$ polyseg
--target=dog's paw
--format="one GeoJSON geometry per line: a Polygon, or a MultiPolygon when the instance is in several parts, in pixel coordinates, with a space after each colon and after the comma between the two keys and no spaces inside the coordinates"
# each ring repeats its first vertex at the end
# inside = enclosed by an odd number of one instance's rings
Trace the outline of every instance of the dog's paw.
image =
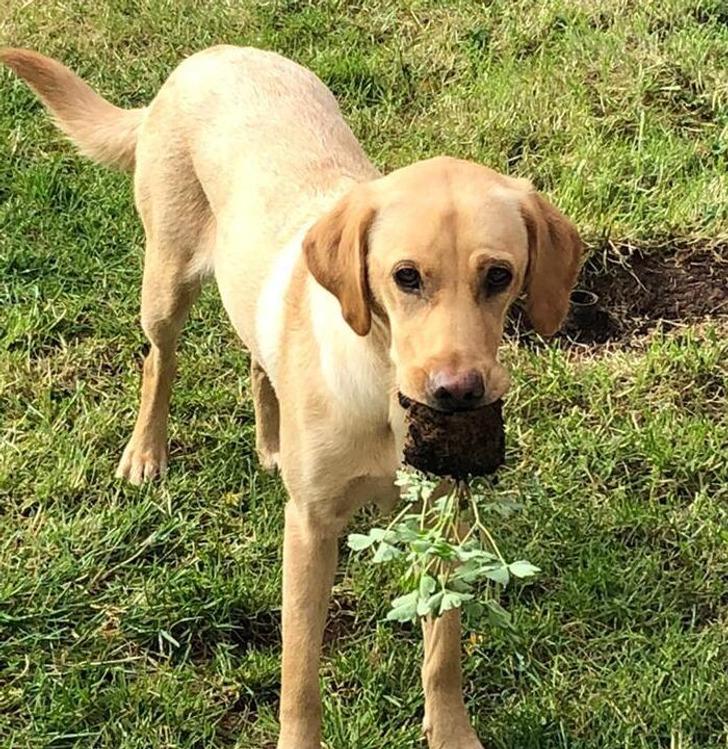
{"type": "Polygon", "coordinates": [[[455,726],[447,720],[436,728],[426,717],[423,723],[423,733],[427,739],[428,749],[485,749],[467,720],[460,726],[455,726]]]}
{"type": "Polygon", "coordinates": [[[166,444],[138,441],[132,437],[123,453],[115,474],[117,478],[123,478],[135,485],[139,485],[146,481],[159,477],[163,477],[166,473],[167,467],[167,449],[166,444]]]}
{"type": "Polygon", "coordinates": [[[429,749],[485,749],[474,733],[470,735],[461,737],[452,737],[442,738],[439,740],[435,738],[431,739],[428,738],[428,745],[429,749]]]}

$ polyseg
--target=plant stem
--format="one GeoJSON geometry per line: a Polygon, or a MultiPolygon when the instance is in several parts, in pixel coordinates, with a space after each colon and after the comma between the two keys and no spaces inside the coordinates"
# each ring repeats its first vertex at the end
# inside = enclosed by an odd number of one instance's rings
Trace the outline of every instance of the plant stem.
{"type": "Polygon", "coordinates": [[[470,495],[471,505],[474,513],[475,521],[475,525],[480,533],[484,535],[488,540],[493,550],[503,565],[507,564],[506,563],[495,541],[485,525],[482,523],[476,502],[472,494],[470,495]]]}

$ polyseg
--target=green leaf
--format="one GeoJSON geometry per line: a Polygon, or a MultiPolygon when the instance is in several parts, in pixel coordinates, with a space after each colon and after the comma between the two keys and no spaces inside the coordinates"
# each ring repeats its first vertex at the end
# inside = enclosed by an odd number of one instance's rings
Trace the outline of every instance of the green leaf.
{"type": "Polygon", "coordinates": [[[462,608],[464,612],[472,622],[476,622],[483,617],[485,610],[484,605],[477,600],[473,600],[465,603],[462,608]]]}
{"type": "Polygon", "coordinates": [[[458,559],[462,562],[466,562],[474,560],[487,561],[497,560],[496,556],[479,548],[472,549],[468,549],[461,547],[457,547],[455,551],[458,559]]]}
{"type": "Polygon", "coordinates": [[[380,544],[374,556],[372,561],[377,564],[387,562],[392,560],[401,555],[401,552],[389,543],[383,541],[380,544]]]}
{"type": "Polygon", "coordinates": [[[368,548],[374,543],[374,539],[367,535],[356,533],[352,533],[348,535],[347,542],[348,547],[355,551],[361,551],[368,548]]]}
{"type": "Polygon", "coordinates": [[[461,602],[460,595],[457,593],[449,590],[444,593],[441,603],[439,611],[441,615],[447,611],[459,606],[461,602]]]}
{"type": "Polygon", "coordinates": [[[501,566],[484,571],[484,576],[504,586],[508,584],[510,578],[508,566],[503,564],[501,566]]]}
{"type": "Polygon", "coordinates": [[[457,568],[453,574],[451,579],[457,579],[469,584],[475,583],[486,578],[488,573],[502,566],[500,562],[482,564],[477,560],[466,563],[457,568]]]}
{"type": "Polygon", "coordinates": [[[488,610],[489,620],[494,625],[507,629],[512,630],[511,616],[496,600],[489,600],[485,602],[485,604],[488,610]]]}
{"type": "Polygon", "coordinates": [[[439,613],[442,600],[444,596],[444,591],[439,591],[434,594],[430,598],[428,602],[429,609],[429,613],[431,616],[435,616],[439,613]]]}
{"type": "Polygon", "coordinates": [[[480,571],[478,565],[464,565],[456,569],[450,578],[453,581],[459,581],[467,584],[471,584],[478,581],[481,577],[480,571]]]}
{"type": "Polygon", "coordinates": [[[456,557],[455,547],[443,539],[439,539],[433,544],[432,548],[434,555],[444,560],[449,561],[456,557]]]}
{"type": "Polygon", "coordinates": [[[540,568],[537,567],[524,560],[519,560],[508,565],[509,572],[518,578],[522,578],[532,576],[541,571],[540,568]]]}
{"type": "Polygon", "coordinates": [[[418,529],[404,522],[398,524],[395,529],[397,539],[405,543],[414,542],[420,539],[420,534],[418,529]]]}
{"type": "Polygon", "coordinates": [[[373,528],[369,534],[373,541],[385,541],[389,543],[393,543],[397,541],[397,535],[394,531],[380,528],[373,528]]]}
{"type": "Polygon", "coordinates": [[[415,620],[417,615],[418,591],[415,590],[407,594],[396,599],[392,603],[392,607],[387,614],[387,620],[405,622],[415,620]]]}
{"type": "Polygon", "coordinates": [[[436,487],[436,483],[431,481],[423,482],[420,488],[419,498],[423,501],[429,500],[433,492],[436,487]]]}
{"type": "Polygon", "coordinates": [[[434,508],[438,514],[442,514],[446,511],[449,500],[449,495],[445,495],[437,499],[434,503],[434,508]]]}
{"type": "Polygon", "coordinates": [[[451,609],[461,606],[462,603],[473,599],[473,594],[468,594],[460,593],[450,590],[445,590],[440,607],[440,615],[451,609]]]}
{"type": "Polygon", "coordinates": [[[429,553],[432,548],[432,543],[427,539],[414,540],[410,545],[411,550],[419,555],[423,555],[429,553]]]}
{"type": "Polygon", "coordinates": [[[399,470],[396,472],[395,485],[402,487],[406,487],[412,484],[412,477],[409,471],[403,470],[399,470]]]}
{"type": "Polygon", "coordinates": [[[418,590],[413,590],[396,598],[392,602],[392,607],[398,607],[407,603],[411,600],[416,602],[418,595],[418,590]]]}
{"type": "Polygon", "coordinates": [[[442,599],[444,595],[444,591],[439,591],[426,598],[420,598],[417,607],[417,613],[419,617],[430,616],[437,616],[439,612],[442,599]]]}
{"type": "Polygon", "coordinates": [[[430,576],[425,574],[421,577],[419,587],[419,593],[420,597],[429,597],[435,590],[437,586],[436,580],[430,576]]]}
{"type": "Polygon", "coordinates": [[[398,471],[395,484],[401,488],[400,496],[406,502],[411,503],[428,500],[438,482],[434,481],[421,472],[409,469],[404,471],[398,471]]]}
{"type": "Polygon", "coordinates": [[[459,593],[468,593],[472,591],[472,586],[469,582],[462,579],[457,578],[453,576],[449,579],[448,585],[454,590],[459,593]]]}

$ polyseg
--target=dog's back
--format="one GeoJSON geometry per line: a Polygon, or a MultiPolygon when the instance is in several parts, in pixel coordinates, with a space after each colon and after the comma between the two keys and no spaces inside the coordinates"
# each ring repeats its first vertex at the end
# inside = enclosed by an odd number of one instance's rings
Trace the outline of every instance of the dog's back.
{"type": "Polygon", "coordinates": [[[106,101],[64,65],[31,50],[3,49],[0,56],[37,93],[63,131],[85,155],[101,163],[134,172],[136,204],[147,231],[147,268],[153,267],[152,253],[166,258],[155,276],[172,275],[193,286],[204,276],[214,272],[233,325],[251,351],[256,352],[255,313],[257,298],[279,255],[300,228],[325,211],[350,184],[378,176],[341,114],[335,98],[315,74],[274,52],[221,45],[190,56],[175,69],[148,106],[126,111],[106,101]]]}
{"type": "Polygon", "coordinates": [[[240,189],[275,212],[289,191],[295,205],[301,205],[301,192],[325,192],[345,174],[358,181],[377,175],[340,113],[336,100],[314,73],[275,53],[257,49],[220,45],[187,57],[171,74],[149,106],[126,111],[109,103],[61,63],[26,49],[1,49],[0,59],[13,69],[38,94],[58,125],[84,155],[100,163],[131,171],[144,159],[162,160],[171,154],[179,166],[180,151],[185,151],[216,216],[231,199],[238,203],[240,189]]]}

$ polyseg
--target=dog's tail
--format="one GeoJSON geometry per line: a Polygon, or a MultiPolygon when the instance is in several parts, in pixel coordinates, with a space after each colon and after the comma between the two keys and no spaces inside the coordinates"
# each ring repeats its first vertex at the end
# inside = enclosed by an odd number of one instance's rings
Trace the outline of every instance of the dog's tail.
{"type": "Polygon", "coordinates": [[[52,114],[57,125],[71,140],[84,155],[100,163],[130,171],[134,169],[137,137],[146,112],[145,108],[127,110],[116,107],[96,93],[80,78],[61,63],[30,50],[11,48],[0,49],[0,60],[6,64],[32,88],[52,114]]]}

